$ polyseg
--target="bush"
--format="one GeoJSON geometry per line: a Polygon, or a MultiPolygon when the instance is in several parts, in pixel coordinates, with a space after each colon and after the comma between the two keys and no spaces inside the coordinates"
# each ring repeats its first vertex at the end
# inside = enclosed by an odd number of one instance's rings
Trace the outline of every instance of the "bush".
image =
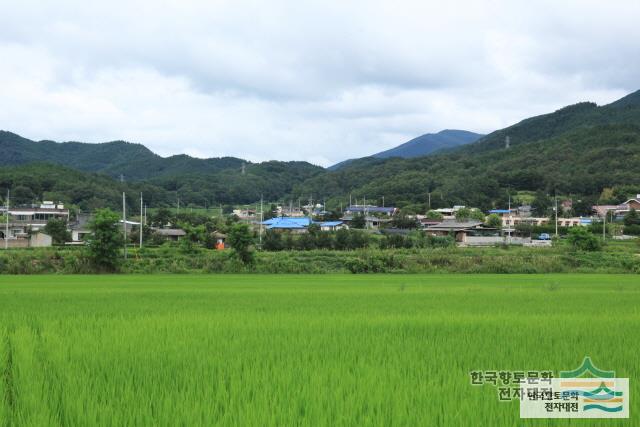
{"type": "Polygon", "coordinates": [[[572,227],[569,231],[567,240],[574,250],[587,251],[597,251],[601,250],[602,245],[600,240],[595,235],[591,233],[586,229],[582,227],[572,227]]]}

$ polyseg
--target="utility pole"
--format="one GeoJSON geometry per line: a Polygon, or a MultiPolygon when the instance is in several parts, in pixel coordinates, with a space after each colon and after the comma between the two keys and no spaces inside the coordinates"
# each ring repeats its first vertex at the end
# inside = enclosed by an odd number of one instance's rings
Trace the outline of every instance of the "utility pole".
{"type": "Polygon", "coordinates": [[[262,243],[263,223],[263,196],[261,193],[260,206],[260,219],[259,238],[259,243],[261,250],[262,248],[262,243]]]}
{"type": "Polygon", "coordinates": [[[124,258],[126,261],[127,257],[127,240],[126,219],[126,207],[125,192],[123,192],[122,195],[122,218],[123,224],[124,246],[124,258]]]}
{"type": "Polygon", "coordinates": [[[431,210],[431,192],[428,192],[428,210],[431,210]]]}
{"type": "Polygon", "coordinates": [[[143,225],[144,227],[143,218],[144,207],[143,202],[143,195],[141,191],[140,196],[140,216],[139,237],[139,246],[140,250],[142,248],[143,240],[143,225]]]}
{"type": "Polygon", "coordinates": [[[9,217],[10,197],[10,191],[8,188],[7,192],[6,207],[6,214],[5,233],[4,240],[5,246],[5,250],[8,249],[9,226],[9,217]]]}
{"type": "Polygon", "coordinates": [[[510,192],[508,192],[508,198],[509,224],[509,229],[508,233],[509,239],[509,244],[511,244],[511,236],[512,230],[511,232],[512,223],[511,225],[512,220],[511,209],[511,203],[510,192]]]}
{"type": "Polygon", "coordinates": [[[606,219],[608,212],[609,211],[605,209],[604,215],[603,218],[603,242],[606,241],[606,219]]]}
{"type": "Polygon", "coordinates": [[[367,215],[367,211],[366,196],[363,196],[363,208],[365,223],[365,229],[368,229],[367,215]]]}
{"type": "Polygon", "coordinates": [[[385,198],[386,197],[382,196],[382,207],[386,206],[385,205],[385,198]]]}
{"type": "Polygon", "coordinates": [[[555,206],[554,211],[555,209],[555,235],[557,238],[558,234],[558,211],[557,196],[554,192],[554,198],[555,206]]]}

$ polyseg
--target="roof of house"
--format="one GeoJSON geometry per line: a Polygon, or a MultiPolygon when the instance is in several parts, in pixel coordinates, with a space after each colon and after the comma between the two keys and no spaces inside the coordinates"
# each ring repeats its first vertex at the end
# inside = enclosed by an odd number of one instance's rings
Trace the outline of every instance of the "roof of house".
{"type": "MultiPolygon", "coordinates": [[[[365,220],[368,222],[391,222],[392,220],[393,219],[387,218],[381,218],[373,216],[366,216],[365,220]]],[[[346,215],[341,218],[341,220],[346,221],[352,221],[354,217],[353,215],[346,215]]]]}
{"type": "Polygon", "coordinates": [[[467,221],[459,222],[455,220],[445,220],[439,224],[432,225],[426,228],[427,231],[458,231],[471,229],[476,228],[482,225],[483,223],[479,221],[467,221]]]}
{"type": "Polygon", "coordinates": [[[506,209],[493,209],[488,211],[489,214],[507,214],[512,212],[514,210],[506,209]]]}
{"type": "Polygon", "coordinates": [[[162,236],[185,236],[186,234],[185,230],[179,229],[156,229],[155,232],[162,236]]]}
{"type": "Polygon", "coordinates": [[[302,229],[309,226],[311,223],[311,219],[307,217],[298,218],[288,217],[275,217],[268,220],[262,222],[262,224],[267,226],[267,229],[302,229]]]}
{"type": "Polygon", "coordinates": [[[343,221],[325,221],[327,222],[322,222],[318,224],[322,227],[335,227],[343,224],[343,221]]]}
{"type": "Polygon", "coordinates": [[[344,210],[352,212],[363,212],[365,211],[371,213],[391,213],[395,212],[396,208],[394,207],[389,207],[367,206],[349,206],[344,210]]]}

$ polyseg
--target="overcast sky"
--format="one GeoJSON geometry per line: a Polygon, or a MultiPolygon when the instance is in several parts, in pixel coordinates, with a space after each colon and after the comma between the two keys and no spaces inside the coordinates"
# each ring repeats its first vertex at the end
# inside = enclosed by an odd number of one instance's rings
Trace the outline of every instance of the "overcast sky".
{"type": "Polygon", "coordinates": [[[432,1],[240,1],[130,1],[0,1],[0,127],[30,138],[98,142],[120,139],[142,143],[161,155],[184,153],[200,157],[235,156],[251,160],[305,160],[326,166],[346,158],[363,156],[392,147],[421,134],[452,128],[485,133],[584,99],[605,104],[640,88],[640,1],[432,1]]]}

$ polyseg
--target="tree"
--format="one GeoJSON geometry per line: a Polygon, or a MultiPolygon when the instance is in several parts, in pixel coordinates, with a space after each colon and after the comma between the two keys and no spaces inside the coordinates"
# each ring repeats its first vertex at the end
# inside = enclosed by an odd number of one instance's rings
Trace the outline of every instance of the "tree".
{"type": "Polygon", "coordinates": [[[593,234],[589,232],[586,228],[577,226],[569,229],[569,231],[567,239],[570,244],[574,250],[589,251],[599,251],[601,248],[601,241],[593,234]]]}
{"type": "Polygon", "coordinates": [[[283,249],[283,244],[281,234],[275,231],[271,230],[267,230],[264,236],[263,240],[262,249],[268,251],[279,251],[283,249]]]}
{"type": "Polygon", "coordinates": [[[455,213],[455,215],[456,221],[461,222],[468,220],[470,216],[470,209],[469,209],[465,207],[458,209],[455,213]]]}
{"type": "Polygon", "coordinates": [[[345,250],[349,249],[350,231],[347,229],[342,228],[337,231],[335,237],[335,249],[338,250],[345,250]]]}
{"type": "Polygon", "coordinates": [[[551,200],[542,190],[538,190],[533,201],[531,205],[534,212],[538,217],[542,217],[546,216],[549,210],[552,206],[551,200]]]}
{"type": "Polygon", "coordinates": [[[418,222],[415,218],[411,218],[405,215],[398,215],[393,218],[391,224],[393,227],[403,229],[414,229],[418,227],[418,222]]]}
{"type": "Polygon", "coordinates": [[[182,251],[187,253],[195,251],[196,246],[204,242],[206,238],[206,229],[204,225],[195,226],[188,223],[182,223],[180,226],[186,233],[184,237],[180,240],[180,244],[182,251]]]}
{"type": "Polygon", "coordinates": [[[626,215],[625,213],[624,220],[624,225],[627,226],[640,225],[640,216],[637,211],[633,208],[632,207],[626,215]]]}
{"type": "Polygon", "coordinates": [[[173,217],[172,213],[169,209],[165,208],[160,208],[152,215],[151,220],[152,225],[159,227],[163,227],[173,222],[173,217]]]}
{"type": "Polygon", "coordinates": [[[455,217],[457,222],[463,222],[472,219],[483,222],[485,221],[485,217],[483,213],[477,209],[472,209],[464,207],[459,209],[455,212],[455,217]]]}
{"type": "Polygon", "coordinates": [[[366,220],[364,215],[363,214],[359,214],[354,216],[350,224],[351,228],[360,229],[364,229],[366,225],[366,220]]]}
{"type": "Polygon", "coordinates": [[[54,244],[63,244],[66,242],[71,240],[71,235],[67,228],[67,222],[63,219],[51,218],[47,223],[44,228],[44,232],[50,236],[51,236],[54,244]]]}
{"type": "Polygon", "coordinates": [[[235,223],[231,228],[228,236],[228,240],[233,250],[234,255],[245,264],[251,264],[254,260],[254,254],[252,249],[253,241],[253,236],[247,224],[241,223],[235,223]]]}
{"type": "Polygon", "coordinates": [[[493,213],[486,217],[486,224],[488,227],[495,228],[499,229],[502,228],[502,221],[501,217],[497,214],[493,213]]]}
{"type": "Polygon", "coordinates": [[[471,213],[470,218],[481,222],[484,222],[486,218],[482,211],[476,208],[472,209],[471,208],[471,213]]]}
{"type": "Polygon", "coordinates": [[[97,210],[93,219],[88,226],[92,232],[92,236],[88,239],[88,254],[91,261],[98,270],[110,271],[114,271],[119,267],[120,249],[123,244],[123,237],[118,225],[119,216],[108,208],[97,210]]]}
{"type": "Polygon", "coordinates": [[[435,220],[439,220],[443,219],[443,215],[439,212],[435,210],[430,210],[426,213],[426,217],[429,219],[435,220]]]}

